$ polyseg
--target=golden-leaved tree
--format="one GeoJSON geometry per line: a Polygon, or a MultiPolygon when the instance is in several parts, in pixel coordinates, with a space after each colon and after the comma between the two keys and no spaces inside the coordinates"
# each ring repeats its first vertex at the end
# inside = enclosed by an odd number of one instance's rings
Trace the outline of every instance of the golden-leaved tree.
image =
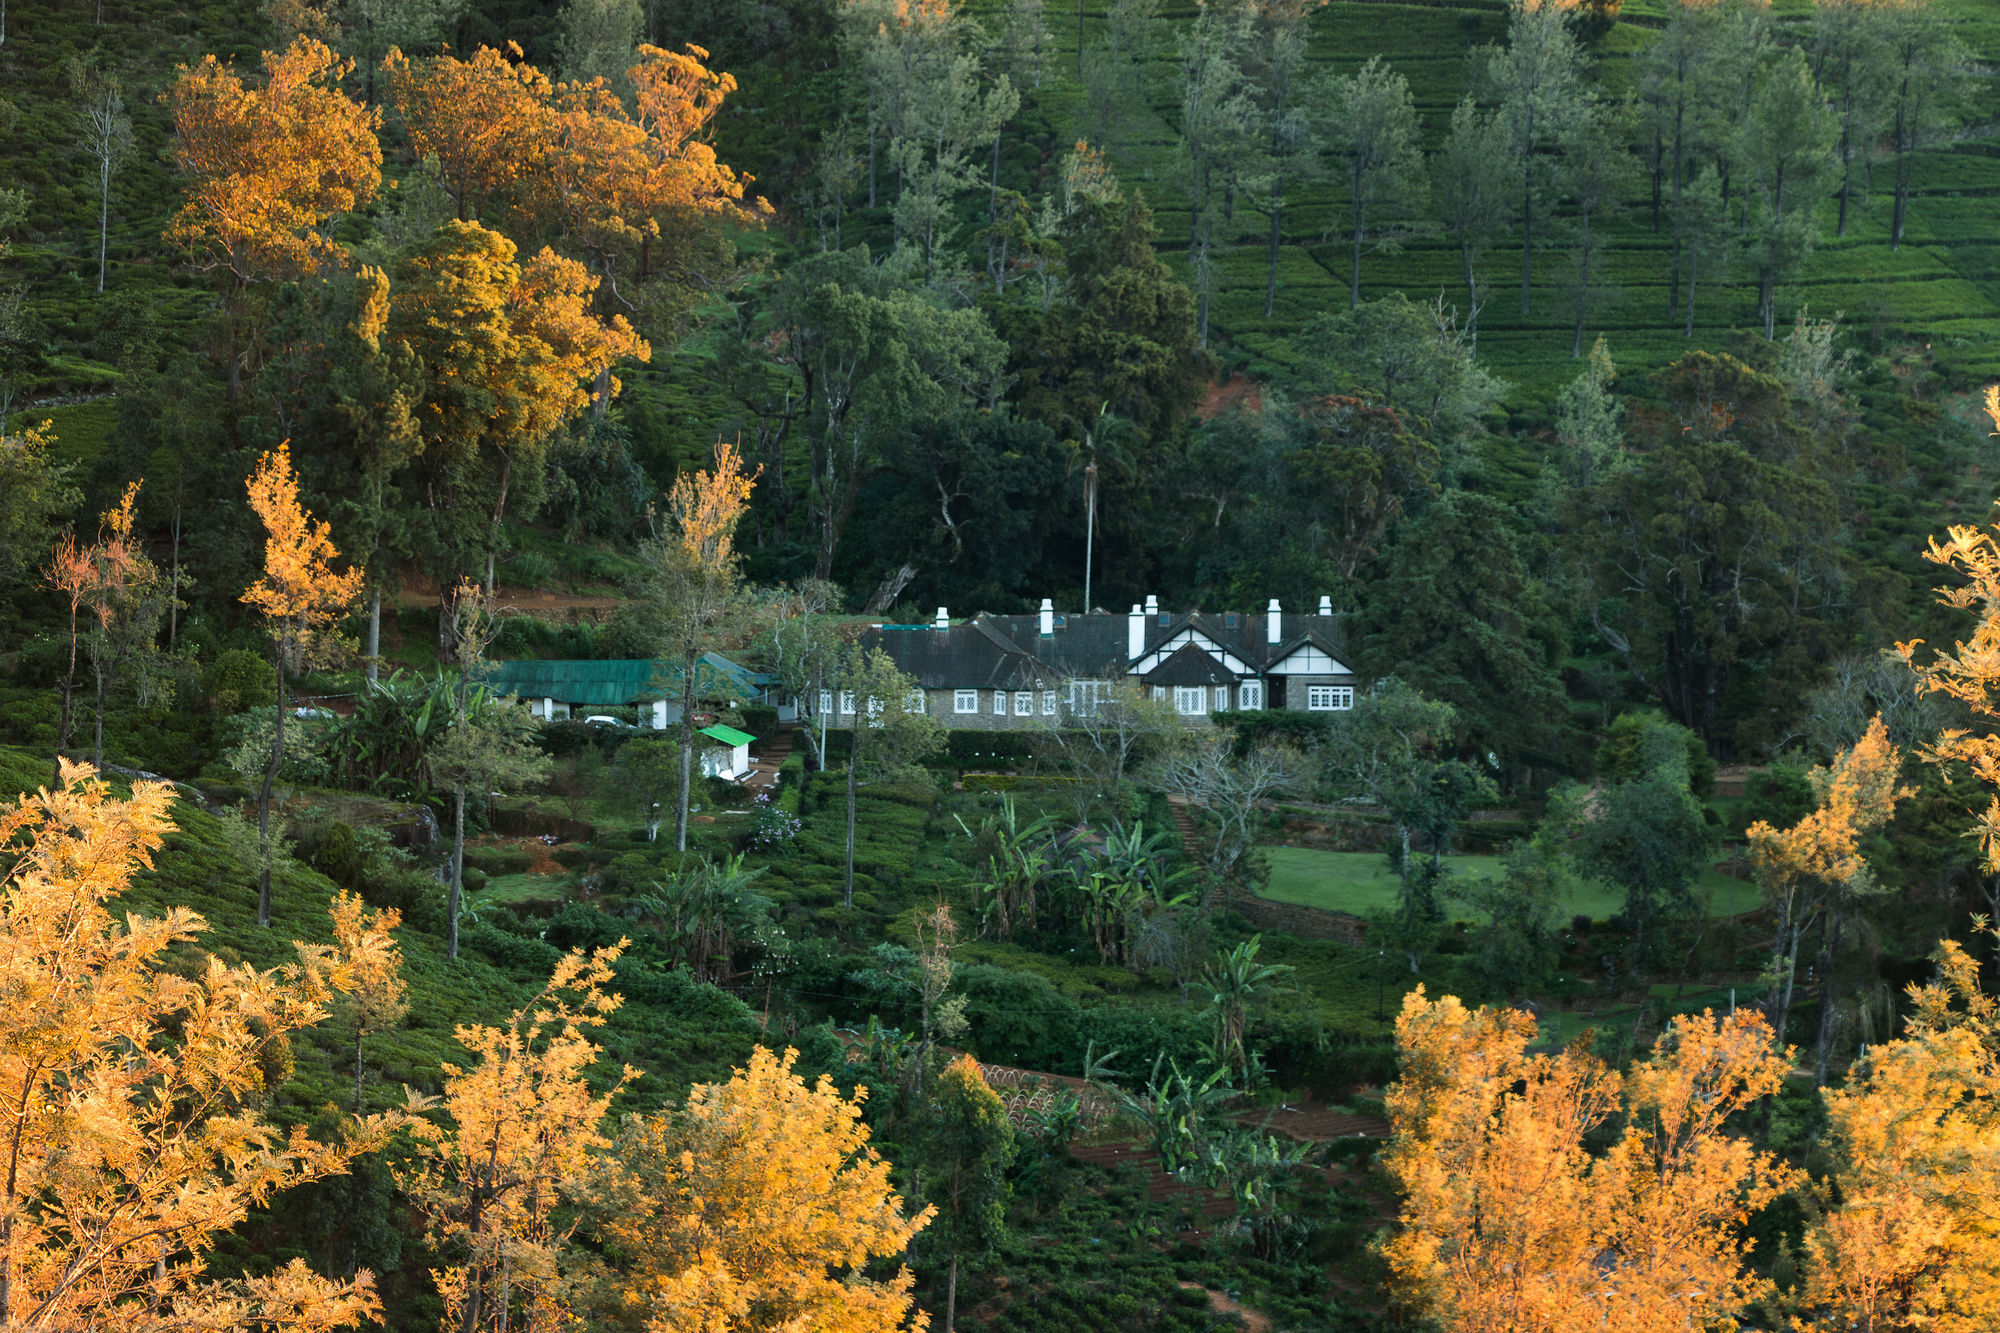
{"type": "Polygon", "coordinates": [[[417,356],[423,371],[423,400],[416,412],[421,489],[428,498],[430,523],[419,542],[444,594],[483,557],[489,594],[501,528],[516,475],[539,484],[543,454],[556,431],[588,402],[592,386],[622,358],[646,359],[651,351],[623,317],[599,319],[590,308],[599,281],[580,264],[545,247],[523,265],[512,240],[475,222],[451,221],[396,267],[385,336],[417,356]]]}
{"type": "Polygon", "coordinates": [[[285,732],[287,670],[332,663],[346,647],[335,632],[336,625],[359,595],[365,576],[359,567],[337,572],[331,563],[338,558],[327,523],[314,519],[299,502],[299,479],[290,462],[288,446],[282,443],[276,451],[263,455],[247,482],[249,502],[266,531],[262,576],[240,598],[258,613],[273,644],[278,708],[272,746],[258,797],[260,858],[258,924],[270,925],[270,808],[273,785],[282,762],[285,732]]]}
{"type": "Polygon", "coordinates": [[[792,1069],[796,1051],[778,1055],[760,1046],[727,1083],[695,1086],[683,1108],[628,1124],[619,1144],[620,1173],[601,1228],[627,1263],[618,1280],[624,1305],[643,1312],[647,1333],[774,1333],[802,1328],[821,1333],[881,1333],[928,1326],[911,1302],[912,1275],[906,1267],[884,1282],[865,1277],[862,1271],[871,1260],[902,1254],[935,1210],[909,1216],[888,1181],[890,1166],[870,1146],[859,1103],[842,1097],[824,1074],[811,1088],[792,1069]]]}
{"type": "Polygon", "coordinates": [[[1833,1031],[1832,975],[1847,917],[1856,899],[1880,889],[1859,852],[1860,840],[1889,822],[1898,803],[1916,791],[1897,782],[1903,756],[1889,740],[1886,725],[1877,716],[1856,743],[1808,775],[1816,800],[1816,807],[1789,829],[1780,831],[1761,819],[1746,831],[1756,878],[1776,913],[1778,925],[1772,963],[1766,975],[1771,984],[1775,1031],[1783,1035],[1792,1002],[1800,943],[1810,925],[1818,922],[1822,939],[1815,969],[1820,1012],[1816,1062],[1817,1082],[1826,1082],[1833,1031]]]}
{"type": "Polygon", "coordinates": [[[1404,1073],[1387,1098],[1396,1133],[1382,1160],[1405,1194],[1397,1231],[1381,1244],[1397,1300],[1453,1333],[1557,1333],[1578,1328],[1648,1329],[1698,1327],[1728,1316],[1768,1288],[1750,1271],[1738,1223],[1790,1185],[1788,1170],[1723,1127],[1730,1115],[1779,1087],[1788,1062],[1772,1053],[1769,1028],[1758,1014],[1679,1016],[1662,1035],[1655,1056],[1623,1077],[1578,1046],[1553,1055],[1529,1053],[1537,1025],[1524,1011],[1465,1008],[1454,996],[1430,1002],[1420,988],[1407,997],[1396,1027],[1404,1073]],[[1605,1152],[1592,1153],[1586,1141],[1623,1112],[1625,1127],[1605,1152]]]}
{"type": "Polygon", "coordinates": [[[1815,1333],[1917,1333],[1977,1333],[2000,1326],[2000,1003],[1979,986],[1979,963],[1954,941],[1945,940],[1935,954],[1940,973],[1933,983],[1912,989],[1914,1009],[1903,1038],[1872,1047],[1858,1077],[1825,1093],[1838,1203],[1809,1225],[1804,1241],[1804,1275],[1795,1327],[1815,1333]]]}
{"type": "Polygon", "coordinates": [[[348,965],[351,980],[336,1003],[336,1014],[354,1028],[354,1103],[357,1114],[362,1109],[364,1044],[369,1036],[393,1028],[408,1012],[400,949],[391,933],[402,921],[396,909],[370,909],[358,894],[340,891],[330,908],[336,944],[348,965]]]}
{"type": "Polygon", "coordinates": [[[192,976],[167,960],[199,937],[205,923],[185,908],[154,918],[108,910],[173,829],[168,785],[141,781],[121,800],[85,766],[64,762],[58,785],[20,798],[0,816],[0,843],[9,849],[0,914],[0,1318],[0,1328],[71,1333],[166,1333],[170,1330],[318,1330],[353,1326],[379,1312],[369,1273],[344,1283],[321,1279],[296,1259],[263,1277],[223,1283],[205,1276],[215,1239],[283,1189],[344,1172],[355,1155],[380,1148],[400,1121],[394,1115],[349,1121],[337,1142],[316,1142],[300,1127],[284,1133],[263,1113],[267,1070],[289,1035],[321,1021],[328,1001],[354,982],[353,960],[339,947],[298,945],[298,962],[266,972],[209,958],[192,976]]]}
{"type": "Polygon", "coordinates": [[[98,680],[94,759],[101,764],[107,662],[115,630],[146,592],[157,584],[157,573],[141,551],[136,534],[134,507],[142,482],[130,483],[119,506],[103,514],[96,541],[80,546],[72,529],[57,541],[44,583],[67,602],[69,621],[69,655],[63,686],[57,741],[56,782],[60,782],[61,753],[69,744],[73,717],[72,703],[79,642],[88,640],[98,680]],[[80,624],[80,613],[87,608],[97,625],[94,631],[80,624]]]}
{"type": "Polygon", "coordinates": [[[547,985],[502,1026],[459,1026],[456,1036],[474,1057],[468,1066],[446,1064],[442,1101],[413,1098],[413,1111],[442,1110],[442,1122],[420,1118],[413,1127],[419,1150],[414,1163],[397,1171],[397,1179],[426,1224],[428,1239],[448,1260],[434,1275],[446,1309],[444,1328],[467,1333],[506,1330],[533,1333],[572,1328],[570,1280],[563,1265],[565,1247],[576,1226],[573,1205],[597,1175],[597,1153],[610,1145],[600,1130],[610,1099],[637,1071],[628,1068],[601,1093],[593,1092],[587,1076],[600,1051],[589,1035],[622,1001],[607,989],[622,943],[588,954],[574,950],[559,960],[547,985]]]}
{"type": "MultiPolygon", "coordinates": [[[[1829,1206],[1807,1230],[1795,1328],[1822,1333],[1862,1329],[1877,1333],[1973,1333],[2000,1325],[2000,1003],[1980,985],[1980,964],[1955,941],[1945,940],[1935,952],[1936,980],[1910,990],[1913,1011],[1901,1038],[1871,1047],[1844,1087],[1824,1092],[1834,1166],[1829,1206]]],[[[1918,665],[1919,640],[1898,647],[1916,670],[1918,690],[1945,694],[1967,707],[1982,729],[1948,728],[1922,754],[1950,772],[1962,765],[1990,791],[2000,785],[2000,739],[1991,728],[2000,708],[2000,545],[1991,531],[1955,525],[1944,542],[1932,541],[1926,556],[1964,580],[1939,590],[1943,603],[1978,615],[1970,638],[1918,665]]],[[[1987,875],[2000,874],[2000,797],[1990,797],[1975,826],[1987,875]]],[[[2000,428],[2000,388],[1987,389],[1986,410],[2000,428]]]]}
{"type": "Polygon", "coordinates": [[[476,217],[517,238],[553,235],[563,251],[586,258],[605,283],[599,294],[604,310],[647,308],[649,329],[673,322],[703,285],[700,276],[728,265],[729,245],[715,224],[724,219],[752,219],[769,211],[762,201],[743,204],[745,180],[718,159],[709,140],[716,117],[736,84],[731,76],[706,67],[707,51],[693,45],[678,53],[642,44],[626,77],[632,89],[630,107],[601,79],[557,83],[521,60],[519,48],[482,47],[466,60],[448,53],[414,62],[397,50],[388,57],[389,91],[419,155],[433,158],[462,221],[476,217]]]}
{"type": "Polygon", "coordinates": [[[747,470],[734,442],[717,439],[712,470],[681,473],[667,497],[665,522],[654,512],[655,531],[640,549],[646,572],[641,587],[658,632],[662,653],[679,667],[679,680],[663,682],[677,687],[680,696],[679,773],[675,811],[676,849],[686,850],[694,751],[694,716],[699,698],[701,653],[715,646],[718,634],[740,610],[740,564],[733,545],[734,531],[745,513],[759,470],[747,470]]]}
{"type": "Polygon", "coordinates": [[[245,290],[254,280],[295,278],[345,254],[329,232],[334,219],[368,204],[381,184],[380,111],[363,106],[340,90],[339,81],[352,67],[321,42],[301,35],[281,53],[263,53],[267,78],[261,87],[246,85],[233,69],[209,55],[193,68],[183,66],[164,98],[171,106],[176,128],[174,158],[186,179],[186,201],[164,235],[169,244],[185,247],[200,265],[225,268],[229,334],[227,377],[232,399],[240,390],[245,334],[241,312],[245,290]]]}

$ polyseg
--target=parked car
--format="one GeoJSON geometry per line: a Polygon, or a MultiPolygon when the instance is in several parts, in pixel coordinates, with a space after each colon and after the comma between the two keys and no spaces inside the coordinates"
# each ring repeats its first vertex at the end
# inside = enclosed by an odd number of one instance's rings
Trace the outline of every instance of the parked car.
{"type": "Polygon", "coordinates": [[[628,728],[632,725],[617,718],[607,715],[590,715],[581,719],[585,725],[607,726],[615,728],[628,728]]]}

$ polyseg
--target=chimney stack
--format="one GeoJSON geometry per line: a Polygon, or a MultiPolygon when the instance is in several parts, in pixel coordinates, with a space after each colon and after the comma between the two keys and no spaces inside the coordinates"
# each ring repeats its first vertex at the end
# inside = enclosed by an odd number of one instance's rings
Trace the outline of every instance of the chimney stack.
{"type": "Polygon", "coordinates": [[[1146,634],[1146,626],[1145,617],[1140,604],[1133,604],[1128,616],[1128,662],[1137,660],[1143,653],[1146,634]]]}
{"type": "Polygon", "coordinates": [[[1267,615],[1267,643],[1275,647],[1282,642],[1282,622],[1280,601],[1274,598],[1269,601],[1267,615]]]}
{"type": "Polygon", "coordinates": [[[1145,613],[1150,618],[1156,618],[1159,614],[1159,607],[1157,595],[1148,595],[1145,604],[1145,613]]]}
{"type": "Polygon", "coordinates": [[[937,610],[933,629],[942,633],[950,628],[947,607],[939,606],[937,610]]]}
{"type": "Polygon", "coordinates": [[[1330,617],[1334,614],[1330,595],[1322,595],[1319,600],[1318,616],[1323,617],[1330,617]]]}
{"type": "Polygon", "coordinates": [[[1046,598],[1041,600],[1039,615],[1039,627],[1040,637],[1049,638],[1053,636],[1054,626],[1054,612],[1052,599],[1046,598]]]}

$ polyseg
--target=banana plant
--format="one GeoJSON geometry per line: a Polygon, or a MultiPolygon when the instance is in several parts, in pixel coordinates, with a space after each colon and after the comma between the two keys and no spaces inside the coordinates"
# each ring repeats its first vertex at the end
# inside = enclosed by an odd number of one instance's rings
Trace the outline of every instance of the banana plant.
{"type": "Polygon", "coordinates": [[[987,859],[983,875],[974,885],[979,907],[981,931],[1005,939],[1017,923],[1032,931],[1036,924],[1038,900],[1059,870],[1051,831],[1056,821],[1049,814],[1023,825],[1012,794],[1003,794],[999,813],[982,818],[976,833],[960,816],[953,816],[966,836],[994,848],[987,859]]]}

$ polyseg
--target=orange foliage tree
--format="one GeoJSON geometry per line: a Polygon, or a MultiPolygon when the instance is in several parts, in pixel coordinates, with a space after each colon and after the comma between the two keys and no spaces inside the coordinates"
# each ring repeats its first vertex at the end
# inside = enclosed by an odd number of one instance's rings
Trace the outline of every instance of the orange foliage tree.
{"type": "Polygon", "coordinates": [[[1904,1038],[1872,1047],[1858,1078],[1824,1093],[1836,1166],[1831,1180],[1839,1205],[1816,1218],[1804,1237],[1804,1273],[1795,1328],[1836,1333],[1852,1330],[1974,1333],[2000,1325],[2000,1094],[2000,1004],[1979,986],[1979,963],[1953,940],[1938,947],[1938,980],[1910,990],[1915,1009],[1904,1038]]]}
{"type": "MultiPolygon", "coordinates": [[[[232,313],[247,285],[258,279],[294,277],[345,254],[328,233],[331,220],[372,200],[380,182],[379,111],[361,106],[337,87],[350,66],[321,42],[301,35],[283,53],[264,53],[265,86],[250,87],[211,55],[192,68],[183,66],[167,94],[176,125],[175,161],[187,178],[186,202],[165,233],[169,244],[185,246],[199,263],[227,268],[232,313]]],[[[232,398],[240,390],[242,334],[233,313],[227,378],[232,398]]]]}
{"type": "MultiPolygon", "coordinates": [[[[1924,557],[1964,580],[1936,590],[1943,604],[1980,615],[1970,640],[1957,642],[1951,651],[1937,651],[1927,664],[1915,660],[1922,639],[1897,644],[1897,650],[1916,672],[1918,691],[1943,694],[1960,702],[1975,718],[1986,720],[1983,731],[1952,727],[1941,732],[1935,743],[1922,752],[1925,758],[1940,765],[1964,764],[1987,788],[2000,789],[2000,728],[1992,725],[2000,716],[2000,543],[1993,530],[1983,531],[1973,525],[1953,525],[1943,543],[1932,537],[1924,557]]],[[[2000,865],[2000,795],[1991,795],[1974,829],[1988,867],[2000,865]]],[[[1984,407],[2000,434],[2000,386],[1988,386],[1984,407]]]]}
{"type": "Polygon", "coordinates": [[[276,669],[278,709],[272,747],[259,794],[260,867],[258,913],[259,925],[270,925],[270,871],[269,817],[272,788],[282,759],[285,733],[287,668],[326,664],[337,659],[344,646],[333,628],[359,595],[365,575],[359,567],[336,573],[331,562],[338,557],[326,522],[314,520],[299,503],[299,479],[290,462],[288,446],[282,443],[277,451],[263,455],[247,482],[249,502],[266,530],[263,574],[240,598],[259,613],[271,638],[276,669]]]}
{"type": "Polygon", "coordinates": [[[341,891],[330,908],[336,945],[349,968],[350,981],[336,1003],[336,1015],[354,1028],[354,1103],[357,1114],[362,1108],[364,1044],[368,1036],[393,1028],[408,1012],[400,949],[391,933],[401,924],[400,913],[394,909],[370,909],[358,894],[341,891]]]}
{"type": "Polygon", "coordinates": [[[565,1208],[583,1194],[596,1174],[596,1151],[610,1145],[599,1129],[612,1096],[638,1072],[628,1067],[602,1094],[593,1093],[587,1076],[600,1051],[588,1034],[622,1003],[607,987],[624,943],[589,954],[574,950],[558,962],[547,985],[502,1027],[460,1026],[456,1037],[475,1057],[469,1068],[446,1063],[442,1103],[414,1097],[412,1111],[443,1110],[445,1123],[419,1119],[412,1128],[420,1149],[414,1163],[397,1171],[397,1179],[426,1222],[428,1237],[450,1260],[433,1274],[445,1304],[445,1328],[469,1332],[512,1329],[530,1333],[575,1327],[561,1258],[577,1219],[565,1208]]]}
{"type": "Polygon", "coordinates": [[[1387,1097],[1396,1133],[1382,1160],[1405,1194],[1398,1229],[1381,1246],[1398,1300],[1454,1333],[1601,1328],[1694,1328],[1739,1309],[1767,1286],[1750,1273],[1737,1223],[1790,1185],[1787,1169],[1723,1129],[1729,1116],[1780,1086],[1787,1062],[1770,1051],[1770,1030],[1758,1014],[1679,1016],[1662,1036],[1655,1056],[1624,1078],[1578,1046],[1554,1055],[1529,1054],[1537,1026],[1526,1012],[1467,1008],[1451,996],[1431,1003],[1420,988],[1407,997],[1396,1027],[1404,1072],[1387,1097]],[[1624,1111],[1626,1127],[1605,1153],[1593,1156],[1585,1139],[1624,1111]]]}
{"type": "Polygon", "coordinates": [[[618,1282],[624,1306],[643,1311],[647,1333],[761,1333],[810,1328],[817,1333],[880,1333],[928,1326],[923,1314],[913,1314],[907,1266],[886,1282],[869,1279],[861,1271],[870,1260],[901,1254],[935,1210],[908,1216],[889,1184],[890,1165],[870,1146],[859,1103],[842,1097],[824,1074],[812,1088],[792,1072],[795,1050],[776,1055],[760,1046],[726,1083],[695,1086],[683,1109],[629,1124],[619,1143],[619,1184],[608,1197],[604,1233],[629,1260],[618,1282]]]}
{"type": "MultiPolygon", "coordinates": [[[[103,513],[96,542],[80,547],[72,530],[59,539],[44,577],[46,586],[59,593],[68,604],[70,645],[58,727],[56,781],[60,782],[61,753],[69,743],[72,721],[72,699],[80,631],[79,614],[87,606],[97,623],[98,636],[106,636],[134,593],[157,580],[155,571],[139,547],[135,531],[135,505],[142,481],[129,484],[118,507],[103,513]]],[[[106,676],[99,661],[94,759],[101,764],[106,676]]],[[[94,660],[104,656],[97,648],[92,648],[94,660]]]]}
{"type": "Polygon", "coordinates": [[[424,543],[443,591],[482,550],[490,593],[499,532],[515,471],[537,475],[544,450],[558,427],[587,403],[591,386],[621,358],[646,359],[651,351],[621,316],[601,321],[589,309],[598,282],[581,264],[545,248],[524,265],[517,263],[514,242],[478,223],[452,221],[397,267],[386,334],[415,354],[423,366],[424,396],[416,415],[431,521],[424,543]]]}
{"type": "Polygon", "coordinates": [[[680,711],[680,778],[676,800],[676,849],[686,850],[690,792],[692,788],[695,708],[698,703],[700,656],[739,607],[740,567],[732,545],[734,532],[745,512],[760,469],[746,470],[735,443],[718,438],[712,470],[681,473],[667,497],[664,529],[658,527],[640,552],[647,567],[646,592],[653,609],[664,654],[679,666],[680,711]]]}
{"type": "MultiPolygon", "coordinates": [[[[668,319],[679,314],[700,284],[691,278],[727,263],[728,249],[712,222],[768,213],[767,204],[743,204],[745,180],[718,159],[709,141],[716,116],[737,85],[730,75],[706,68],[707,51],[690,45],[682,54],[642,45],[627,76],[633,88],[630,108],[601,79],[557,84],[521,60],[518,46],[504,52],[483,46],[468,60],[448,54],[415,63],[393,51],[388,60],[390,94],[420,155],[433,155],[462,220],[475,216],[516,237],[555,235],[563,249],[586,255],[604,282],[597,295],[601,308],[638,309],[643,291],[668,319]]],[[[599,407],[609,401],[600,384],[599,407]]]]}
{"type": "Polygon", "coordinates": [[[1817,918],[1822,934],[1816,969],[1820,1011],[1817,1059],[1817,1082],[1826,1081],[1832,1034],[1831,977],[1848,911],[1856,897],[1877,887],[1858,849],[1861,839],[1889,822],[1898,803],[1916,791],[1897,782],[1903,756],[1889,740],[1886,725],[1877,716],[1856,744],[1840,752],[1830,765],[1813,769],[1808,776],[1817,801],[1815,808],[1791,828],[1781,831],[1761,819],[1746,831],[1754,871],[1778,917],[1773,963],[1766,975],[1771,984],[1775,1030],[1783,1035],[1792,1001],[1799,945],[1807,928],[1817,918]]]}
{"type": "Polygon", "coordinates": [[[379,1149],[400,1121],[392,1115],[348,1122],[338,1142],[316,1143],[299,1127],[285,1134],[260,1111],[272,1056],[291,1035],[322,1020],[327,1002],[354,979],[351,960],[337,947],[298,945],[299,962],[267,972],[210,958],[194,976],[166,965],[168,955],[197,940],[205,923],[185,908],[153,918],[107,910],[172,831],[168,784],[139,781],[122,801],[84,766],[63,762],[58,785],[20,798],[0,816],[0,844],[10,849],[0,913],[0,1110],[0,1329],[165,1333],[169,1330],[326,1329],[352,1326],[379,1313],[368,1272],[344,1283],[318,1278],[297,1259],[264,1277],[221,1283],[204,1276],[214,1239],[284,1188],[342,1173],[355,1155],[379,1149]]]}

